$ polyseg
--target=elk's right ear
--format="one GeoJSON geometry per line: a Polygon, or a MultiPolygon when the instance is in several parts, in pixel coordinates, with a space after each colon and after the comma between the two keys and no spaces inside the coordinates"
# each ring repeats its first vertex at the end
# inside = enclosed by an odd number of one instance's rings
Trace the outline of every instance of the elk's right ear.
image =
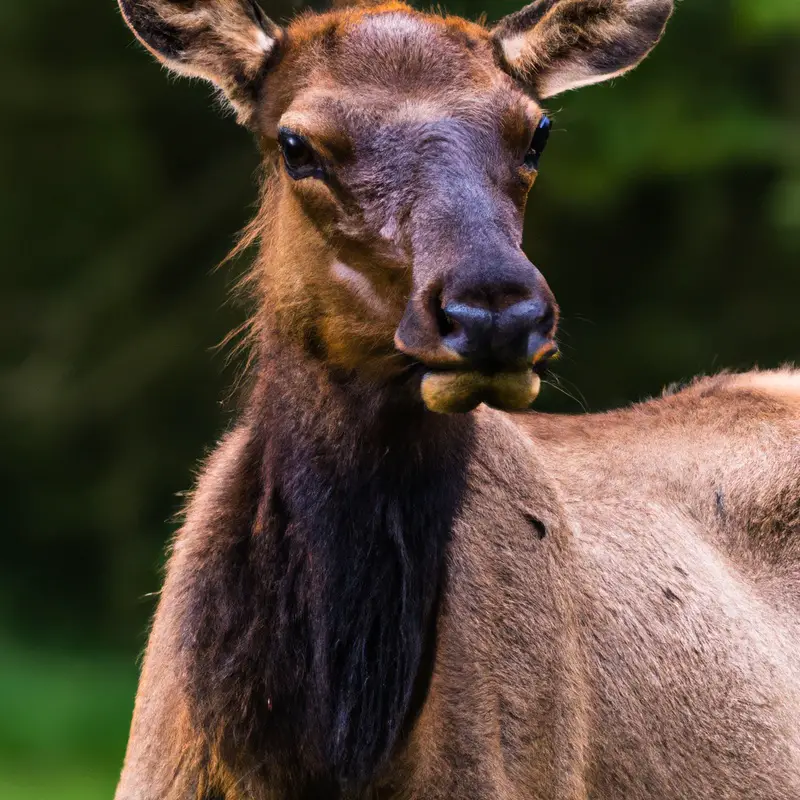
{"type": "Polygon", "coordinates": [[[500,59],[507,72],[528,86],[542,99],[576,88],[606,80],[624,73],[636,66],[657,43],[673,10],[673,0],[535,0],[531,4],[501,20],[491,33],[500,59]]]}
{"type": "Polygon", "coordinates": [[[276,58],[282,37],[282,30],[268,18],[254,0],[118,0],[124,18],[137,37],[162,63],[182,75],[206,79],[216,85],[234,108],[241,123],[247,125],[250,121],[266,71],[276,58]]]}

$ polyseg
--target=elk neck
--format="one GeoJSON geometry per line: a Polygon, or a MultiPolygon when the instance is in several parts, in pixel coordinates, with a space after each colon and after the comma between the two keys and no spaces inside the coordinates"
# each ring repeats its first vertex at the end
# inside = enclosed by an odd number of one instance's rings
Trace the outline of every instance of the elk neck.
{"type": "Polygon", "coordinates": [[[445,575],[445,556],[450,532],[464,493],[473,426],[471,418],[434,415],[390,383],[378,384],[332,369],[268,310],[260,326],[254,386],[246,409],[256,478],[244,495],[248,510],[236,518],[251,520],[218,540],[213,582],[196,594],[194,630],[199,630],[194,684],[197,710],[230,748],[262,763],[265,751],[303,792],[359,791],[379,774],[399,745],[424,700],[434,656],[437,605],[445,575]],[[245,713],[225,714],[231,704],[245,713]]]}

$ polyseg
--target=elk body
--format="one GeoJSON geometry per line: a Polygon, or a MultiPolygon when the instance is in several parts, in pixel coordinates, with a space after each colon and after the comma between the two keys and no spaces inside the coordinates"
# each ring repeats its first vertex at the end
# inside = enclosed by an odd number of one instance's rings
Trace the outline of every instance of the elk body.
{"type": "Polygon", "coordinates": [[[543,278],[520,251],[522,212],[549,129],[541,102],[562,91],[620,74],[638,63],[658,40],[671,10],[668,0],[539,0],[491,29],[461,19],[422,14],[395,2],[307,15],[280,29],[249,0],[120,0],[125,17],[143,43],[172,69],[214,81],[262,146],[266,167],[262,204],[249,236],[261,245],[252,275],[259,303],[253,325],[252,383],[241,416],[203,468],[174,547],[145,660],[118,800],[295,800],[354,798],[598,800],[689,800],[703,798],[797,800],[800,791],[800,374],[789,371],[712,378],[624,411],[575,418],[523,413],[538,393],[538,371],[555,351],[556,304],[543,278]]]}

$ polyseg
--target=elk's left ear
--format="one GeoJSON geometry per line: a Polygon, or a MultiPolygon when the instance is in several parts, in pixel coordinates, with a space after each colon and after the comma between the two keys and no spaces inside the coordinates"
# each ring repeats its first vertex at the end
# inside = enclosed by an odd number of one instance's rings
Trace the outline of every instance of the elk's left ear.
{"type": "Polygon", "coordinates": [[[249,124],[266,69],[275,59],[282,36],[281,29],[268,19],[255,0],[118,0],[124,18],[139,40],[164,64],[179,74],[206,79],[217,86],[235,109],[240,122],[249,124]]]}
{"type": "Polygon", "coordinates": [[[673,0],[536,0],[531,4],[500,21],[491,33],[501,59],[508,72],[529,86],[542,99],[582,86],[600,82],[622,74],[636,66],[657,43],[673,10],[673,0]]]}

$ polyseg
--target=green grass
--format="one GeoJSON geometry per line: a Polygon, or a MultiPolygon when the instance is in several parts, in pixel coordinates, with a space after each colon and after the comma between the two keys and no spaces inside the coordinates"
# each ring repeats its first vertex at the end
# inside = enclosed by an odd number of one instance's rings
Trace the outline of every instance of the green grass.
{"type": "Polygon", "coordinates": [[[123,758],[136,682],[136,666],[133,658],[121,659],[87,653],[77,654],[26,650],[3,642],[0,646],[0,800],[108,800],[112,796],[123,758]]]}
{"type": "Polygon", "coordinates": [[[86,765],[82,768],[66,768],[40,770],[38,774],[27,773],[18,775],[12,767],[8,769],[0,763],[0,799],[5,800],[112,800],[118,775],[114,773],[101,771],[93,772],[93,767],[86,765]]]}

